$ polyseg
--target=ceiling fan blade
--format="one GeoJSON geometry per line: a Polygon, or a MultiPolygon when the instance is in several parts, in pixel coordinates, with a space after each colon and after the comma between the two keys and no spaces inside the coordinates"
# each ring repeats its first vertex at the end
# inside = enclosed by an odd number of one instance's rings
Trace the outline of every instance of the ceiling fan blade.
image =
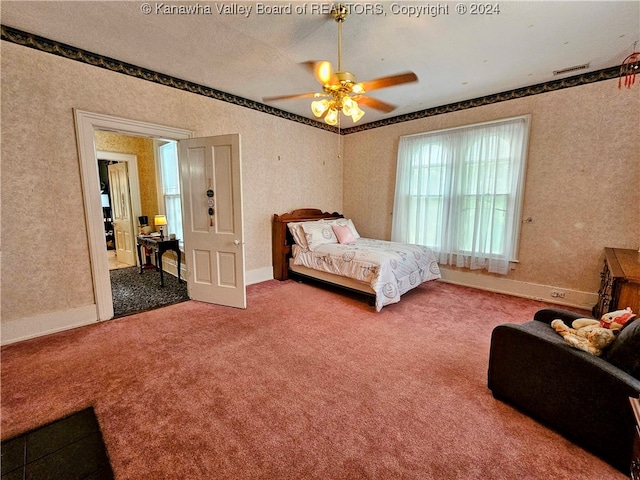
{"type": "Polygon", "coordinates": [[[275,101],[292,99],[301,98],[309,98],[314,97],[318,95],[317,93],[307,93],[303,94],[285,95],[281,96],[263,97],[262,100],[264,102],[270,102],[275,101]]]}
{"type": "Polygon", "coordinates": [[[396,106],[370,97],[364,96],[357,100],[359,105],[363,105],[388,113],[396,109],[396,106]]]}
{"type": "Polygon", "coordinates": [[[333,69],[331,63],[327,61],[322,61],[324,62],[319,62],[316,66],[315,72],[316,78],[322,85],[327,85],[325,84],[333,83],[334,76],[333,69]]]}
{"type": "Polygon", "coordinates": [[[402,84],[415,82],[419,80],[416,74],[412,72],[403,73],[391,76],[383,77],[368,81],[361,82],[365,92],[389,87],[402,84]]]}
{"type": "Polygon", "coordinates": [[[337,80],[334,74],[333,68],[330,62],[326,61],[309,61],[301,63],[306,67],[313,73],[317,81],[322,85],[331,84],[336,83],[337,80]]]}

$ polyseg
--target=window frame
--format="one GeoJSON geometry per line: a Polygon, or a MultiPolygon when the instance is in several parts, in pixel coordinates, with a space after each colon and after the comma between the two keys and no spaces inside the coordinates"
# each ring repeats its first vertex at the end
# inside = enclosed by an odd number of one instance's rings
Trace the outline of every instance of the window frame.
{"type": "MultiPolygon", "coordinates": [[[[179,171],[178,148],[178,142],[175,140],[159,138],[154,140],[156,180],[156,192],[158,208],[158,214],[167,216],[167,220],[168,224],[166,228],[167,236],[170,232],[170,223],[166,207],[166,197],[169,195],[165,195],[164,191],[163,168],[161,156],[161,147],[169,143],[174,143],[176,148],[176,160],[178,160],[178,176],[177,181],[179,192],[177,194],[180,200],[180,207],[181,223],[182,221],[182,211],[183,207],[182,202],[182,191],[179,171]]],[[[184,229],[182,234],[177,236],[179,240],[179,244],[181,248],[184,246],[184,229]]],[[[182,222],[181,227],[183,228],[182,222]]]]}
{"type": "MultiPolygon", "coordinates": [[[[513,226],[510,233],[513,237],[513,247],[508,263],[518,263],[520,244],[522,217],[522,212],[524,205],[524,196],[531,124],[531,115],[527,114],[472,124],[400,136],[398,152],[400,154],[400,144],[403,138],[423,136],[433,136],[435,141],[438,134],[457,132],[463,130],[474,130],[482,127],[523,120],[522,156],[516,189],[510,184],[507,192],[494,194],[495,197],[506,197],[503,210],[507,212],[513,208],[513,220],[505,216],[505,221],[512,222],[513,226]]],[[[465,194],[462,187],[459,192],[447,192],[444,188],[435,194],[426,190],[418,191],[411,188],[401,194],[408,198],[411,210],[420,209],[419,202],[426,208],[429,202],[450,202],[458,205],[458,215],[462,214],[462,205],[464,198],[474,194],[470,192],[465,194]]],[[[413,231],[413,238],[424,240],[425,245],[447,256],[471,255],[471,251],[464,248],[465,244],[460,234],[456,235],[454,245],[443,249],[441,238],[436,232],[434,245],[430,245],[425,241],[428,237],[427,233],[420,233],[417,226],[409,225],[406,230],[413,231]]],[[[469,144],[464,154],[460,155],[448,162],[444,160],[447,152],[444,152],[443,159],[438,165],[449,170],[442,173],[442,179],[448,175],[458,175],[465,165],[478,158],[471,155],[471,151],[480,140],[476,139],[469,144]]],[[[415,171],[417,177],[422,169],[436,168],[428,165],[429,161],[422,156],[417,162],[414,158],[405,168],[415,171]]],[[[432,148],[436,146],[442,149],[447,149],[449,145],[439,144],[434,141],[431,145],[423,148],[432,148]]],[[[499,255],[491,251],[487,252],[483,246],[482,255],[488,256],[499,255]]],[[[426,172],[427,184],[433,182],[426,172]]],[[[497,212],[501,208],[493,207],[493,213],[497,212]]],[[[495,167],[499,168],[500,156],[495,167]]],[[[398,178],[396,178],[396,190],[398,187],[398,178]]],[[[503,245],[507,240],[506,236],[502,241],[503,245]]],[[[396,175],[400,173],[397,166],[396,175]]],[[[396,191],[394,198],[398,199],[396,191]]],[[[442,222],[442,218],[437,221],[442,222]]],[[[506,261],[506,256],[502,255],[506,261]]]]}

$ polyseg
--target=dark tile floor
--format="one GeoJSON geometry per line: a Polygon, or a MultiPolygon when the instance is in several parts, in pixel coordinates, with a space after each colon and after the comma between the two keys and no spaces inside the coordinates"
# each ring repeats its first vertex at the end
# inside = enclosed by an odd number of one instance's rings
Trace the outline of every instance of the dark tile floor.
{"type": "Polygon", "coordinates": [[[3,442],[0,447],[1,457],[1,480],[113,480],[114,478],[97,420],[92,408],[86,409],[14,438],[3,442]]]}

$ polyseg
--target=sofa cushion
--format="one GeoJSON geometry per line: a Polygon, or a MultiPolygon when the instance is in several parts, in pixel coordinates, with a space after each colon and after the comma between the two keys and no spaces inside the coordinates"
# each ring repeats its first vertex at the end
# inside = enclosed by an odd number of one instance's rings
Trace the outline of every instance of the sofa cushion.
{"type": "Polygon", "coordinates": [[[634,320],[623,328],[616,339],[610,346],[603,356],[607,361],[640,380],[640,320],[634,320]]]}

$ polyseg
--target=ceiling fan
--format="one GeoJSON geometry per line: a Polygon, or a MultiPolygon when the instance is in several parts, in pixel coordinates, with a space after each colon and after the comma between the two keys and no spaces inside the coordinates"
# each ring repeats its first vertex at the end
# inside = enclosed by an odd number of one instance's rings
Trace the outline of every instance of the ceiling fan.
{"type": "Polygon", "coordinates": [[[331,13],[338,26],[338,69],[334,72],[331,63],[327,61],[311,62],[306,62],[305,65],[313,70],[315,76],[322,86],[324,92],[267,97],[262,98],[264,102],[269,102],[300,98],[317,98],[311,105],[312,111],[315,116],[323,119],[328,125],[336,125],[339,120],[339,111],[342,110],[343,114],[352,118],[354,123],[361,119],[365,112],[359,108],[361,104],[387,113],[392,111],[397,107],[388,103],[366,96],[366,93],[375,90],[418,81],[416,74],[412,72],[407,72],[363,82],[358,82],[355,75],[342,69],[341,65],[342,25],[348,15],[348,8],[344,5],[338,4],[333,6],[331,13]]]}

